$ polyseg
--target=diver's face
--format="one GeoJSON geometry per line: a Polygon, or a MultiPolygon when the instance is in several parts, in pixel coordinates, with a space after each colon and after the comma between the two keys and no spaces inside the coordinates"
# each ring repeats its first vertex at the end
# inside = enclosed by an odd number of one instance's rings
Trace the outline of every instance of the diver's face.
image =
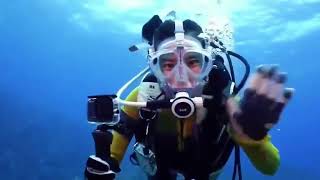
{"type": "MultiPolygon", "coordinates": [[[[185,64],[187,68],[193,72],[193,73],[198,74],[201,72],[201,66],[200,61],[197,57],[190,54],[188,55],[187,53],[187,55],[184,60],[185,60],[185,64]]],[[[162,68],[161,66],[164,75],[168,77],[172,71],[175,66],[177,65],[178,61],[178,60],[177,56],[172,54],[168,54],[165,61],[162,65],[162,68]]]]}
{"type": "Polygon", "coordinates": [[[199,82],[199,78],[203,70],[204,65],[206,61],[207,55],[203,51],[201,43],[195,39],[193,39],[190,37],[186,37],[183,42],[179,42],[174,39],[168,39],[164,41],[159,45],[157,57],[158,58],[156,62],[158,62],[162,77],[162,81],[168,85],[173,88],[178,88],[182,89],[187,88],[192,88],[199,82]]]}
{"type": "Polygon", "coordinates": [[[162,72],[166,79],[169,85],[170,85],[177,88],[187,88],[192,87],[196,80],[195,76],[196,77],[200,74],[201,70],[201,66],[202,56],[198,54],[200,53],[188,52],[174,52],[166,54],[165,54],[160,57],[161,65],[162,72]]]}

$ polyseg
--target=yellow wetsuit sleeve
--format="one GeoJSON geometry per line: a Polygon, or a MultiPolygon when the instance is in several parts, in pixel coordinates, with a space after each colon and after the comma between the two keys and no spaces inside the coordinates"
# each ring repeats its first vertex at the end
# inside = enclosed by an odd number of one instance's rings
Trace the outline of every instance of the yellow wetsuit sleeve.
{"type": "Polygon", "coordinates": [[[271,143],[271,138],[268,134],[264,139],[257,141],[251,139],[245,138],[244,138],[237,136],[229,127],[229,132],[231,132],[231,135],[234,141],[241,146],[244,151],[249,158],[252,163],[255,167],[258,170],[264,174],[269,175],[274,175],[277,171],[279,167],[280,163],[280,157],[278,149],[271,143]]]}
{"type": "MultiPolygon", "coordinates": [[[[110,149],[111,157],[115,158],[119,163],[120,164],[124,156],[131,139],[131,138],[124,135],[120,133],[115,130],[112,131],[113,137],[113,138],[110,149]]],[[[122,110],[130,119],[126,119],[129,120],[134,120],[138,119],[138,109],[134,107],[124,106],[123,105],[122,110]]],[[[126,99],[128,101],[132,101],[137,102],[138,88],[135,88],[128,96],[126,99]]]]}
{"type": "MultiPolygon", "coordinates": [[[[123,112],[125,112],[130,118],[134,119],[138,119],[139,115],[139,109],[137,107],[129,106],[124,106],[121,108],[123,112]]],[[[136,88],[127,96],[126,101],[130,101],[135,102],[139,101],[137,99],[138,97],[139,87],[136,88]]]]}
{"type": "MultiPolygon", "coordinates": [[[[278,149],[271,143],[271,137],[268,135],[260,141],[256,141],[252,139],[248,138],[244,138],[237,135],[229,126],[228,130],[232,138],[236,143],[240,145],[250,160],[257,170],[258,170],[264,174],[269,175],[274,175],[277,171],[280,165],[280,157],[278,149]]],[[[238,104],[240,101],[240,96],[233,97],[236,101],[238,104]]]]}

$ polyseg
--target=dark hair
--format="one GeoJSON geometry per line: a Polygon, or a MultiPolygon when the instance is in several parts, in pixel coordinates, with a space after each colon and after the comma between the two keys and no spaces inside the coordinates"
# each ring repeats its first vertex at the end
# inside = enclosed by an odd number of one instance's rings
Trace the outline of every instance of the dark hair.
{"type": "MultiPolygon", "coordinates": [[[[155,50],[161,42],[166,39],[175,36],[175,22],[171,20],[167,20],[163,22],[161,20],[158,15],[155,15],[143,26],[142,33],[143,38],[147,40],[149,44],[154,46],[155,50]]],[[[199,38],[198,35],[203,32],[201,27],[195,22],[191,20],[188,19],[183,21],[183,27],[186,35],[192,36],[200,41],[203,47],[205,46],[205,43],[203,38],[199,38]]]]}

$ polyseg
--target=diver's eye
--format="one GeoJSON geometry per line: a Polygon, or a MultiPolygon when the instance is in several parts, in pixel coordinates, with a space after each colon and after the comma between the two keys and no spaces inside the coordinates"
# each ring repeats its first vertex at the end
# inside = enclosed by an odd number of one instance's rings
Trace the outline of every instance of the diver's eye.
{"type": "Polygon", "coordinates": [[[169,54],[164,54],[160,56],[160,63],[162,71],[170,71],[174,68],[177,63],[177,56],[173,53],[167,53],[169,54]]]}
{"type": "Polygon", "coordinates": [[[165,71],[171,71],[174,67],[175,65],[176,64],[170,61],[168,61],[166,62],[162,65],[162,69],[165,71]]]}
{"type": "Polygon", "coordinates": [[[200,60],[196,59],[198,58],[192,57],[188,59],[187,62],[187,66],[190,68],[200,67],[201,65],[200,64],[200,60]]]}
{"type": "Polygon", "coordinates": [[[202,55],[200,53],[191,52],[187,53],[184,57],[184,60],[186,64],[189,68],[196,68],[201,67],[201,63],[202,55]]]}
{"type": "Polygon", "coordinates": [[[199,60],[194,58],[194,59],[189,60],[188,65],[191,66],[196,66],[200,65],[200,61],[199,60]]]}

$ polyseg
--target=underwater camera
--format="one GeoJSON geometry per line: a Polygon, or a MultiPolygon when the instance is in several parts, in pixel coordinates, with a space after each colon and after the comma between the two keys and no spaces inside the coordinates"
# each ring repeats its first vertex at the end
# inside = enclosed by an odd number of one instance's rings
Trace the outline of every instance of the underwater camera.
{"type": "Polygon", "coordinates": [[[117,103],[115,98],[118,97],[115,95],[97,95],[93,96],[88,96],[87,107],[87,118],[89,123],[113,125],[118,123],[119,119],[119,114],[118,103],[117,103]]]}

